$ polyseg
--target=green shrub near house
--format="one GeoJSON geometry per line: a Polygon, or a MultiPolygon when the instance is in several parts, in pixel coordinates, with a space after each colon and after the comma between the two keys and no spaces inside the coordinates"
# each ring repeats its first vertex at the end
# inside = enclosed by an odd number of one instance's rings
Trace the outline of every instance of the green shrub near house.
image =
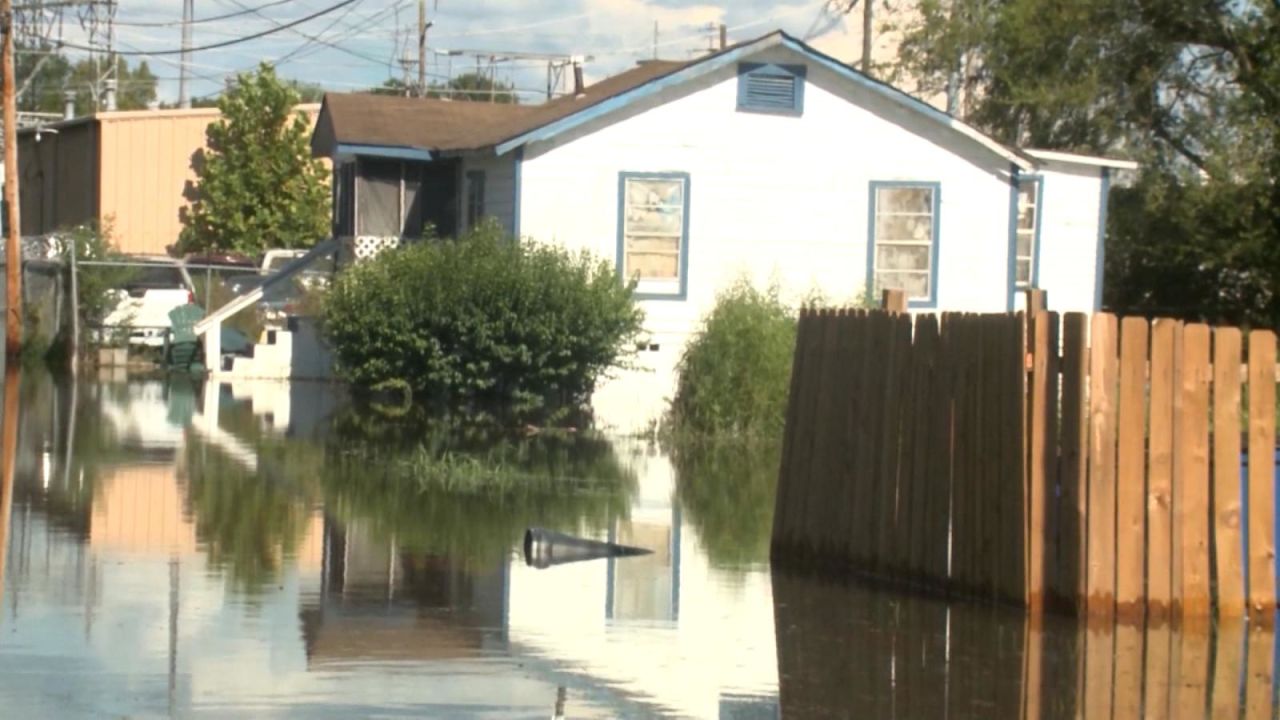
{"type": "Polygon", "coordinates": [[[760,290],[743,280],[718,295],[716,304],[704,320],[701,328],[687,346],[678,365],[677,389],[664,428],[677,436],[719,436],[780,438],[783,431],[797,324],[795,311],[780,300],[777,288],[760,290]]]}
{"type": "Polygon", "coordinates": [[[416,395],[453,406],[519,414],[541,413],[585,403],[601,375],[624,360],[641,328],[642,314],[609,263],[591,256],[537,243],[511,241],[496,223],[487,223],[455,241],[427,240],[363,263],[342,274],[323,299],[322,327],[337,356],[340,374],[363,388],[403,380],[416,395]]]}

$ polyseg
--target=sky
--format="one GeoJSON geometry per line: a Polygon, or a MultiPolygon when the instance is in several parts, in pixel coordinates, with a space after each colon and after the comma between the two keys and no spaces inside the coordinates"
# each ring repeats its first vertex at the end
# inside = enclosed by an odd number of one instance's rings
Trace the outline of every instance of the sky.
{"type": "MultiPolygon", "coordinates": [[[[691,59],[709,47],[715,34],[708,26],[726,23],[731,44],[782,29],[847,62],[857,58],[860,17],[832,13],[828,5],[844,6],[845,0],[426,0],[428,19],[433,23],[427,34],[429,79],[437,81],[475,66],[476,57],[449,51],[521,52],[584,56],[587,81],[611,75],[655,54],[655,22],[657,26],[656,56],[665,59],[691,59]]],[[[225,77],[266,60],[276,64],[279,74],[337,91],[358,91],[403,74],[400,56],[416,59],[417,0],[346,0],[342,7],[292,27],[252,40],[194,52],[190,62],[192,97],[211,96],[225,87],[225,77]]],[[[159,79],[159,99],[173,102],[178,96],[180,55],[161,53],[181,47],[182,0],[117,0],[115,48],[122,53],[155,53],[129,56],[130,63],[145,58],[159,79]]],[[[193,48],[222,43],[269,30],[336,6],[345,0],[194,0],[193,48]],[[206,20],[235,13],[234,17],[206,20]]],[[[515,83],[526,103],[544,100],[547,82],[546,60],[509,60],[495,65],[497,79],[515,83]]],[[[105,37],[91,40],[69,9],[62,24],[62,38],[67,44],[105,46],[105,37]]],[[[67,54],[80,57],[85,52],[67,48],[67,54]]]]}

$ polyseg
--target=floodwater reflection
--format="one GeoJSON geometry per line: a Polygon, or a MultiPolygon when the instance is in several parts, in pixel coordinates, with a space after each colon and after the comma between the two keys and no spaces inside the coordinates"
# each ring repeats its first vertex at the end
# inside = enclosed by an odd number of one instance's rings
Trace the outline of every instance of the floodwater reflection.
{"type": "Polygon", "coordinates": [[[1275,634],[1267,627],[1248,628],[1241,622],[1174,630],[1169,625],[1077,624],[1074,620],[1052,617],[1035,627],[1021,611],[874,591],[860,586],[774,572],[774,585],[781,708],[785,717],[968,718],[1076,719],[1167,718],[1273,718],[1275,690],[1274,673],[1275,634]]]}
{"type": "Polygon", "coordinates": [[[777,448],[728,446],[662,448],[643,440],[590,433],[504,432],[447,419],[395,418],[358,405],[328,386],[271,383],[205,384],[188,380],[67,380],[27,373],[4,398],[17,400],[16,450],[5,457],[12,479],[0,603],[0,711],[6,717],[192,716],[317,717],[544,717],[562,707],[566,717],[821,718],[985,718],[1272,717],[1274,636],[1237,625],[1199,634],[1160,628],[1083,629],[1061,619],[1030,629],[1021,613],[1006,609],[947,603],[771,571],[767,562],[777,448]],[[649,553],[535,568],[525,564],[520,543],[529,527],[644,548],[649,553]]]}

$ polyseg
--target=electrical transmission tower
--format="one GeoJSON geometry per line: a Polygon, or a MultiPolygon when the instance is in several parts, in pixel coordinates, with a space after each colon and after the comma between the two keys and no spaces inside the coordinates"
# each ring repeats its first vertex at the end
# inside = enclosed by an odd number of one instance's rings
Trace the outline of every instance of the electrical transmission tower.
{"type": "Polygon", "coordinates": [[[111,111],[116,109],[116,91],[118,84],[118,64],[114,51],[114,25],[117,8],[117,0],[90,0],[76,7],[76,15],[80,26],[86,35],[90,64],[93,70],[93,77],[89,88],[95,110],[100,109],[111,111]]]}

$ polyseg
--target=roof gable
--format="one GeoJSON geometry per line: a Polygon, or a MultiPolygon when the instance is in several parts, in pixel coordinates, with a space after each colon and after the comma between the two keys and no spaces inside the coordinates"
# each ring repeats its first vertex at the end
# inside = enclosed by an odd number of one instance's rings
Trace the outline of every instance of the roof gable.
{"type": "Polygon", "coordinates": [[[888,84],[874,79],[780,31],[736,45],[701,59],[677,67],[646,82],[627,89],[573,113],[556,117],[504,139],[495,145],[495,153],[501,155],[529,143],[548,139],[667,89],[689,82],[772,47],[781,46],[832,72],[842,79],[882,96],[966,138],[999,157],[1026,170],[1034,168],[1034,161],[1018,152],[1005,146],[963,122],[888,84]]]}

